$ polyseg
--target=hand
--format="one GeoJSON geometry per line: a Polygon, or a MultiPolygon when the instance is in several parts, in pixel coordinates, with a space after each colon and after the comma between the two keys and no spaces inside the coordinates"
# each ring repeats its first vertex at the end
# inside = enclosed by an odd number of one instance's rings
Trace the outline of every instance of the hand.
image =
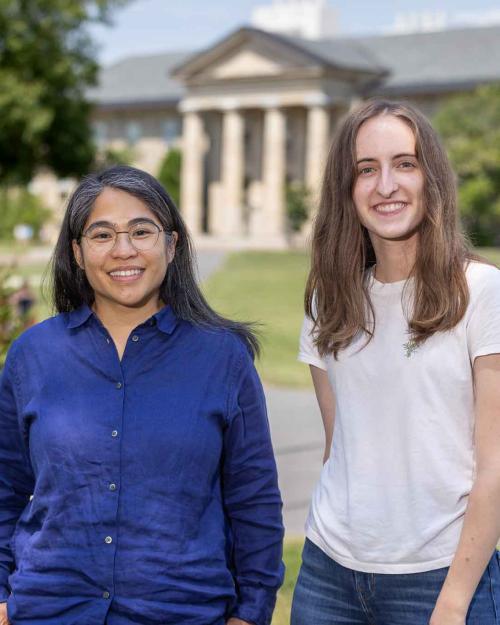
{"type": "Polygon", "coordinates": [[[0,603],[0,625],[10,625],[10,622],[7,615],[7,603],[0,603]]]}
{"type": "MultiPolygon", "coordinates": [[[[232,617],[227,621],[226,625],[252,625],[252,624],[246,621],[240,620],[242,619],[232,617]]],[[[4,625],[1,623],[0,621],[0,625],[4,625]]]]}
{"type": "Polygon", "coordinates": [[[454,610],[441,607],[439,603],[437,603],[431,616],[430,620],[429,625],[466,625],[466,617],[461,610],[454,610]]]}

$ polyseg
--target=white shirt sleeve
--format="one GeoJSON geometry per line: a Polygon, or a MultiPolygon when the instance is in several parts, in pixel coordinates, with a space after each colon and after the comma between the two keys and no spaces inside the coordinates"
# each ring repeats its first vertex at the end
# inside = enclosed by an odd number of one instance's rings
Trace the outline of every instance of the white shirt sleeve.
{"type": "Polygon", "coordinates": [[[303,322],[300,338],[298,360],[304,363],[315,366],[323,370],[327,370],[326,359],[321,357],[313,341],[314,341],[313,322],[311,318],[306,315],[303,322]]]}
{"type": "Polygon", "coordinates": [[[472,268],[477,275],[477,284],[470,284],[471,300],[471,311],[467,326],[467,335],[468,347],[471,363],[479,356],[500,353],[500,270],[486,265],[481,265],[472,268]]]}

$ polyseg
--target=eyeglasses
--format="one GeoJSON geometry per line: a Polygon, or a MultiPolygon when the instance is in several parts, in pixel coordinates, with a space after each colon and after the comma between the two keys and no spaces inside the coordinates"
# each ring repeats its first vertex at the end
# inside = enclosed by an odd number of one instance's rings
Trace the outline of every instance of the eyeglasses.
{"type": "Polygon", "coordinates": [[[142,221],[134,224],[124,231],[117,231],[111,226],[95,224],[89,227],[86,232],[81,235],[87,240],[91,248],[104,252],[108,252],[112,250],[116,244],[119,234],[127,234],[131,245],[138,251],[146,251],[152,249],[158,241],[160,232],[164,232],[168,236],[172,232],[164,230],[152,221],[142,221]]]}

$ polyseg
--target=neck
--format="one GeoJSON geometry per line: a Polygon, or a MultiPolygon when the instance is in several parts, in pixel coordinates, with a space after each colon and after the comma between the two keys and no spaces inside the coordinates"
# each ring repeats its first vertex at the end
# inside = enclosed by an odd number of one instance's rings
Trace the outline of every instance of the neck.
{"type": "Polygon", "coordinates": [[[381,240],[379,239],[372,241],[376,258],[375,278],[379,281],[389,283],[404,280],[408,278],[415,264],[417,249],[417,237],[415,236],[408,240],[402,241],[381,240]]]}
{"type": "Polygon", "coordinates": [[[128,333],[133,329],[148,319],[162,308],[163,304],[157,299],[148,302],[144,305],[140,307],[129,307],[112,302],[101,300],[103,299],[97,297],[92,308],[99,319],[112,336],[118,333],[128,333]]]}

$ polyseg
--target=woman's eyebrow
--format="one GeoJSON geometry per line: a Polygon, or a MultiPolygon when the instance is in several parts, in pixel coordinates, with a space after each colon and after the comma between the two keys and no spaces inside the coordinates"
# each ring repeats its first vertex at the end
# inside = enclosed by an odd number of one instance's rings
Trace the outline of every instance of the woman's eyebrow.
{"type": "MultiPolygon", "coordinates": [[[[405,157],[408,158],[417,158],[417,155],[414,153],[400,153],[393,156],[392,155],[392,160],[393,160],[405,157]]],[[[370,157],[365,157],[356,161],[356,164],[364,163],[365,162],[376,162],[377,160],[376,158],[370,157]]]]}
{"type": "MultiPolygon", "coordinates": [[[[100,220],[94,222],[90,224],[87,230],[94,227],[110,227],[114,228],[118,227],[118,223],[114,223],[104,220],[100,220]]],[[[127,222],[127,226],[132,226],[136,224],[145,222],[157,225],[155,221],[148,217],[137,217],[127,222]]]]}

